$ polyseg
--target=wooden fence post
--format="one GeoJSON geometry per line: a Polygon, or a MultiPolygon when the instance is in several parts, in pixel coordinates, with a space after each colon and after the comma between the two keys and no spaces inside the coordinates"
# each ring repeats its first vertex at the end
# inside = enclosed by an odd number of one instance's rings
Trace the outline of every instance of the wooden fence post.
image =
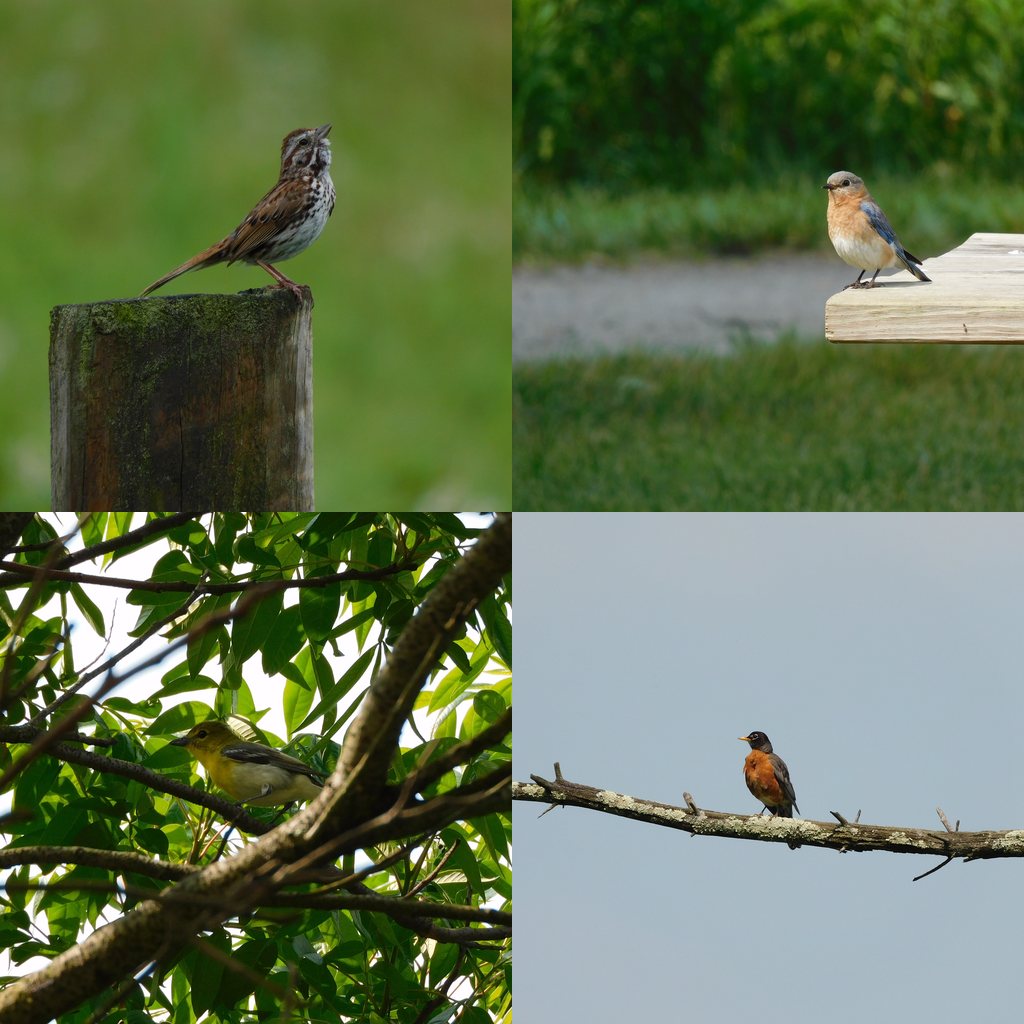
{"type": "Polygon", "coordinates": [[[52,496],[53,510],[214,509],[313,510],[311,294],[299,302],[289,290],[270,288],[233,295],[187,295],[57,306],[51,312],[50,369],[52,496]]]}

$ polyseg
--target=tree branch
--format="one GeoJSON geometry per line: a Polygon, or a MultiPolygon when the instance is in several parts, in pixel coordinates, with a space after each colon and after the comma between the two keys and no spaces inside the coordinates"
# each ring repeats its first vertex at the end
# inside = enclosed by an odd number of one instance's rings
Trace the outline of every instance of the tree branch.
{"type": "Polygon", "coordinates": [[[512,783],[512,798],[516,800],[586,808],[701,835],[767,842],[786,842],[847,852],[884,851],[888,852],[938,855],[945,858],[969,860],[1024,856],[1024,829],[976,832],[942,832],[921,828],[825,822],[687,808],[651,801],[569,781],[563,778],[556,763],[556,781],[552,782],[532,774],[534,784],[519,782],[512,783]]]}
{"type": "Polygon", "coordinates": [[[65,569],[72,565],[81,563],[118,550],[135,545],[167,533],[193,520],[199,520],[197,513],[180,512],[151,520],[140,527],[68,555],[56,564],[56,568],[65,569]]]}
{"type": "MultiPolygon", "coordinates": [[[[427,802],[410,804],[410,787],[400,787],[392,810],[368,823],[363,819],[380,807],[387,770],[396,752],[400,728],[441,655],[482,598],[501,584],[502,576],[511,570],[511,517],[503,514],[435,584],[414,617],[406,623],[386,663],[371,686],[345,740],[342,757],[351,759],[330,777],[321,796],[258,840],[186,877],[155,898],[144,899],[121,918],[95,931],[47,964],[0,991],[0,1019],[45,1022],[80,1004],[84,999],[122,983],[126,969],[137,975],[152,961],[168,962],[200,932],[275,896],[290,874],[281,867],[294,864],[341,832],[358,845],[370,845],[385,833],[393,836],[431,831],[450,820],[508,810],[511,775],[509,765],[427,802]],[[353,791],[345,770],[350,766],[362,776],[353,791]],[[214,900],[207,911],[197,911],[196,906],[214,900]]],[[[468,944],[505,935],[482,929],[443,929],[427,920],[418,924],[419,933],[468,944]]],[[[435,911],[453,917],[451,906],[435,911]]],[[[236,603],[237,616],[246,596],[236,603]]],[[[340,578],[360,578],[350,572],[340,578]]]]}
{"type": "MultiPolygon", "coordinates": [[[[197,588],[194,582],[138,580],[43,568],[39,566],[0,560],[0,569],[8,570],[0,575],[0,587],[25,584],[30,577],[41,576],[47,581],[65,581],[139,591],[192,593],[197,590],[199,594],[225,594],[241,592],[267,581],[236,581],[221,583],[208,583],[197,588]]],[[[280,583],[280,589],[296,589],[325,587],[341,581],[371,581],[384,579],[417,568],[420,563],[414,559],[407,559],[378,569],[364,570],[349,569],[328,575],[273,581],[280,583]]]]}
{"type": "Polygon", "coordinates": [[[481,599],[496,589],[512,566],[512,515],[501,514],[459,561],[440,579],[406,625],[362,702],[347,733],[335,773],[341,785],[328,780],[329,797],[322,820],[314,827],[314,837],[322,840],[354,811],[357,820],[375,805],[398,746],[399,734],[418,696],[449,642],[457,635],[481,599]]]}
{"type": "Polygon", "coordinates": [[[41,726],[62,705],[79,693],[82,688],[95,677],[111,671],[116,664],[161,631],[167,625],[173,622],[180,616],[185,614],[199,596],[198,587],[173,612],[152,624],[145,632],[126,645],[123,649],[92,670],[84,673],[78,677],[74,684],[66,687],[49,705],[32,716],[31,724],[41,726]]]}
{"type": "Polygon", "coordinates": [[[12,550],[15,541],[19,538],[33,518],[34,512],[5,512],[0,514],[0,554],[6,554],[12,550]]]}
{"type": "Polygon", "coordinates": [[[415,791],[421,791],[455,767],[468,762],[471,758],[495,745],[512,731],[512,712],[510,708],[491,725],[472,738],[455,744],[438,757],[415,772],[415,791]]]}
{"type": "MultiPolygon", "coordinates": [[[[7,868],[25,864],[46,865],[61,865],[74,864],[101,868],[120,873],[132,873],[162,880],[179,880],[199,870],[199,866],[173,864],[129,851],[111,850],[77,846],[24,846],[0,850],[0,867],[7,868]]],[[[145,896],[150,897],[153,893],[146,891],[145,896]]]]}
{"type": "Polygon", "coordinates": [[[0,775],[0,793],[10,781],[50,747],[73,730],[76,724],[87,716],[95,705],[127,679],[162,661],[176,650],[224,622],[243,617],[255,603],[283,587],[283,581],[269,581],[249,585],[246,593],[230,607],[210,613],[185,634],[167,644],[164,648],[118,677],[110,670],[107,678],[94,694],[84,696],[75,707],[48,730],[39,734],[32,742],[28,750],[0,775]]]}
{"type": "MultiPolygon", "coordinates": [[[[246,813],[238,804],[192,787],[146,768],[139,764],[80,749],[65,742],[56,742],[47,746],[43,752],[60,760],[135,780],[159,792],[163,792],[214,811],[239,828],[251,834],[265,834],[272,827],[246,813]]],[[[33,745],[48,734],[44,731],[28,726],[0,726],[0,742],[33,745]]],[[[89,742],[72,735],[71,741],[89,742]]]]}

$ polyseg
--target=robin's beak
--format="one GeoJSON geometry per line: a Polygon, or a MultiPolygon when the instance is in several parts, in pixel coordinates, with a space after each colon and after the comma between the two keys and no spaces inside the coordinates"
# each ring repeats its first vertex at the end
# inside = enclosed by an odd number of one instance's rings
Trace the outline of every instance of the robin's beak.
{"type": "Polygon", "coordinates": [[[741,741],[745,742],[749,742],[750,741],[748,736],[745,736],[737,738],[741,741]]]}

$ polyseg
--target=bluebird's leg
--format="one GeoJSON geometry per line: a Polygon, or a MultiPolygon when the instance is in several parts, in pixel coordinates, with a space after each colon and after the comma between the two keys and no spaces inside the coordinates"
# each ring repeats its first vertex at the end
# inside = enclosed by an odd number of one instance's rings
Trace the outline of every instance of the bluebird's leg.
{"type": "Polygon", "coordinates": [[[880,268],[875,270],[875,272],[870,281],[870,282],[865,283],[864,287],[873,288],[875,285],[875,280],[879,272],[880,268]]]}
{"type": "Polygon", "coordinates": [[[861,283],[861,279],[866,271],[862,270],[855,281],[845,287],[844,290],[851,288],[859,288],[864,286],[861,283]]]}

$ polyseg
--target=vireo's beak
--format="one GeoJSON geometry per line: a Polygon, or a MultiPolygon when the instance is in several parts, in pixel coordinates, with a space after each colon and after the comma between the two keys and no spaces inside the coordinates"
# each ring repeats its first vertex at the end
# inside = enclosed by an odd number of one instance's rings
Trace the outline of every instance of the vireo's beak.
{"type": "Polygon", "coordinates": [[[188,742],[189,737],[186,735],[171,741],[169,745],[186,746],[188,742]]]}

